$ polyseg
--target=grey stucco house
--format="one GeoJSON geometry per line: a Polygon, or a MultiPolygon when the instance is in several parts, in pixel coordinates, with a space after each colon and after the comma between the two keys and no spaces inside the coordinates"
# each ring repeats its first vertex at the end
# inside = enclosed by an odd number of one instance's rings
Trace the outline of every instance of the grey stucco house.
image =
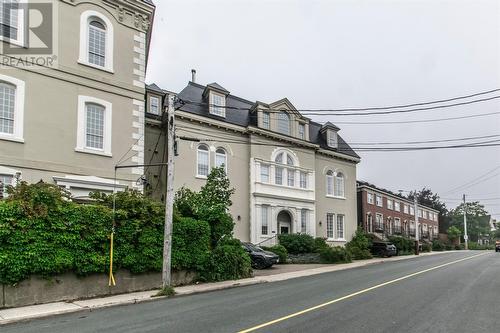
{"type": "MultiPolygon", "coordinates": [[[[144,147],[144,112],[145,76],[153,16],[155,8],[150,0],[52,0],[54,12],[54,53],[57,57],[57,64],[51,65],[34,63],[21,66],[3,62],[0,71],[0,181],[8,185],[23,179],[31,183],[41,181],[57,184],[69,190],[75,198],[87,198],[90,191],[97,190],[112,192],[114,184],[114,168],[119,162],[138,167],[117,170],[117,190],[127,187],[142,189],[142,183],[137,181],[143,175],[144,147]]],[[[8,54],[8,46],[21,39],[22,12],[20,7],[2,16],[2,24],[10,28],[0,30],[1,59],[23,59],[23,54],[8,54]]],[[[23,45],[29,52],[29,46],[23,45]]]]}
{"type": "MultiPolygon", "coordinates": [[[[272,244],[279,233],[306,233],[327,239],[331,244],[342,245],[351,239],[357,227],[356,184],[356,167],[360,159],[339,134],[340,129],[331,123],[319,124],[302,115],[287,98],[270,103],[250,101],[234,95],[217,83],[203,85],[190,81],[184,89],[177,94],[176,129],[178,154],[175,158],[175,190],[185,186],[197,191],[205,182],[211,167],[223,165],[236,192],[233,196],[231,211],[236,224],[234,233],[237,238],[255,243],[272,244]]],[[[145,162],[158,163],[166,161],[165,150],[166,139],[162,121],[162,107],[158,108],[170,93],[154,84],[147,87],[146,103],[145,162]]],[[[165,167],[149,167],[145,173],[148,180],[147,191],[156,197],[163,200],[165,191],[165,167]]]]}

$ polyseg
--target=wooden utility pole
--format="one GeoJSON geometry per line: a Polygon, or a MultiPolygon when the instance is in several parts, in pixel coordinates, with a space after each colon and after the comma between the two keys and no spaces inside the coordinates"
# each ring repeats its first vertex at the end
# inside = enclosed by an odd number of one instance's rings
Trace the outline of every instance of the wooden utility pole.
{"type": "Polygon", "coordinates": [[[171,286],[171,259],[172,237],[173,208],[174,196],[174,155],[175,133],[175,127],[174,100],[174,96],[167,95],[168,102],[167,111],[167,155],[168,160],[167,169],[167,189],[165,209],[164,241],[162,279],[162,289],[171,286]]]}

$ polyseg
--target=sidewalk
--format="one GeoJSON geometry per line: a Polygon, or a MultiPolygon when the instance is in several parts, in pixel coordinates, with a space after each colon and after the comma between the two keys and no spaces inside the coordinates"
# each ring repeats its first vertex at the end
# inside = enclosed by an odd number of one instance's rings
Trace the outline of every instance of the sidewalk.
{"type": "MultiPolygon", "coordinates": [[[[414,255],[389,258],[377,258],[366,260],[361,260],[346,264],[320,265],[288,265],[278,266],[276,270],[266,270],[251,278],[211,283],[196,284],[185,286],[175,288],[176,296],[180,296],[225,289],[262,283],[281,281],[301,277],[349,269],[387,262],[411,259],[418,257],[414,255]]],[[[157,294],[158,290],[153,290],[112,296],[101,298],[90,299],[70,302],[59,302],[15,308],[0,310],[0,326],[5,324],[37,318],[82,311],[92,311],[99,308],[121,305],[138,303],[160,299],[165,297],[152,297],[157,294]]],[[[419,256],[426,256],[440,254],[452,253],[456,251],[440,252],[423,253],[419,256]]]]}

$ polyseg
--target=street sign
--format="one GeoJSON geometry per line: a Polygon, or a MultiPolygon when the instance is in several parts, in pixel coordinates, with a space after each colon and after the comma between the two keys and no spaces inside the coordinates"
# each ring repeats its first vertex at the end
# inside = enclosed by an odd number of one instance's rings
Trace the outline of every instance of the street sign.
{"type": "Polygon", "coordinates": [[[464,235],[464,240],[467,241],[468,239],[468,235],[464,235]]]}

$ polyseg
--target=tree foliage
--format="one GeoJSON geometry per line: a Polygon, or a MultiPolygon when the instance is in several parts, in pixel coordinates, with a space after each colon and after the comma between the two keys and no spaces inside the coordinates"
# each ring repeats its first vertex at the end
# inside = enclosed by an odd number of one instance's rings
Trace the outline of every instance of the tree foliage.
{"type": "Polygon", "coordinates": [[[477,242],[480,235],[490,235],[490,216],[483,205],[476,201],[477,202],[467,202],[466,204],[462,203],[454,209],[450,211],[451,225],[457,228],[461,231],[461,235],[464,235],[464,222],[463,215],[464,209],[466,210],[467,226],[467,232],[471,240],[477,242]]]}
{"type": "Polygon", "coordinates": [[[234,227],[234,223],[232,218],[228,211],[229,208],[232,204],[230,197],[235,192],[235,188],[231,188],[229,180],[226,175],[223,167],[213,168],[208,177],[205,185],[201,189],[199,193],[186,188],[182,188],[176,193],[175,206],[181,215],[186,217],[190,217],[208,222],[211,229],[211,241],[212,247],[216,247],[218,242],[223,238],[232,237],[232,232],[234,227]]]}
{"type": "Polygon", "coordinates": [[[431,189],[425,187],[419,191],[413,191],[408,195],[408,199],[414,200],[415,196],[416,196],[419,204],[435,209],[439,211],[439,217],[438,215],[439,222],[439,226],[440,232],[444,232],[448,229],[449,225],[449,221],[446,217],[448,214],[448,210],[445,203],[441,201],[440,196],[437,194],[433,193],[431,189]]]}

